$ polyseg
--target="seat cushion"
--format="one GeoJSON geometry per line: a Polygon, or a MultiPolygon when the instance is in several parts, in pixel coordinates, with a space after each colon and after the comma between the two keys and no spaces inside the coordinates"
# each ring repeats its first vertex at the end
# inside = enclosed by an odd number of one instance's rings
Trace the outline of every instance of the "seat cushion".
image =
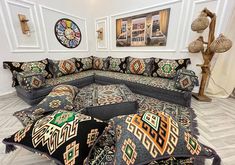
{"type": "Polygon", "coordinates": [[[180,90],[175,88],[174,85],[174,80],[155,77],[147,77],[139,75],[128,74],[124,74],[116,72],[100,71],[96,70],[95,73],[95,82],[106,85],[104,84],[124,84],[128,86],[128,88],[130,88],[132,92],[152,97],[165,101],[185,106],[190,107],[191,103],[191,92],[180,90]]]}
{"type": "Polygon", "coordinates": [[[120,115],[127,114],[131,114],[136,113],[138,108],[138,104],[135,95],[124,85],[104,85],[106,86],[98,85],[95,84],[90,86],[82,88],[78,93],[76,97],[74,102],[77,110],[85,109],[81,112],[83,113],[90,116],[103,120],[108,120],[113,117],[120,115]]]}
{"type": "Polygon", "coordinates": [[[39,99],[37,98],[42,98],[49,94],[49,93],[55,85],[66,84],[75,86],[79,88],[86,86],[92,83],[94,83],[94,75],[93,77],[94,71],[92,70],[90,70],[79,73],[75,73],[71,75],[64,76],[56,78],[48,79],[46,79],[46,84],[43,88],[35,89],[37,90],[33,89],[32,91],[27,91],[20,86],[16,86],[17,95],[31,105],[34,105],[40,102],[43,99],[39,99]]]}

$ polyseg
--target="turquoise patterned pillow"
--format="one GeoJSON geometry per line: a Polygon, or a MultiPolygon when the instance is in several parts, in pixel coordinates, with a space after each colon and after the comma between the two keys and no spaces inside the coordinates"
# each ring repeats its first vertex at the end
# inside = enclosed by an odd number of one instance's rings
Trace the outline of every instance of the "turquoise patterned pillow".
{"type": "Polygon", "coordinates": [[[185,131],[183,127],[176,122],[172,117],[165,113],[160,111],[155,114],[148,112],[141,114],[136,114],[124,116],[120,116],[116,117],[111,120],[111,127],[115,130],[116,144],[116,149],[114,158],[114,162],[117,164],[127,165],[134,164],[146,164],[151,162],[157,160],[167,159],[171,157],[178,158],[188,158],[192,157],[197,158],[214,158],[214,163],[220,164],[220,158],[213,149],[202,144],[194,137],[189,133],[185,131]]]}

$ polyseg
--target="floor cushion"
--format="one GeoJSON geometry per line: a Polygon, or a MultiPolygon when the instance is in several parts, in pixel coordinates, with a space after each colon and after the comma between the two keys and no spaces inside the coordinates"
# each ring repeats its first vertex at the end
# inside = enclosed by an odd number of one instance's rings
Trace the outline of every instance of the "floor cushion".
{"type": "Polygon", "coordinates": [[[135,96],[125,85],[105,85],[107,86],[97,85],[95,84],[88,87],[86,87],[80,90],[77,95],[75,99],[75,105],[76,109],[85,109],[81,112],[83,113],[102,120],[108,120],[113,117],[116,116],[123,114],[132,114],[137,112],[138,106],[135,96]]]}
{"type": "Polygon", "coordinates": [[[155,114],[148,112],[141,114],[136,114],[120,116],[114,118],[110,121],[110,125],[115,131],[115,142],[116,140],[115,149],[114,162],[117,164],[146,164],[151,162],[155,160],[159,160],[166,159],[171,157],[180,158],[188,158],[192,157],[199,158],[214,158],[213,165],[220,164],[220,158],[213,149],[202,144],[194,137],[189,133],[177,122],[169,115],[166,113],[160,111],[155,114]]]}
{"type": "Polygon", "coordinates": [[[50,93],[37,105],[36,105],[32,111],[32,113],[36,115],[40,115],[46,113],[52,112],[58,109],[72,110],[74,107],[74,99],[78,91],[77,87],[69,85],[59,85],[55,87],[54,87],[50,93]]]}
{"type": "Polygon", "coordinates": [[[28,125],[14,134],[10,137],[3,140],[3,143],[6,144],[6,153],[14,150],[16,146],[20,146],[25,148],[31,151],[38,153],[47,157],[55,161],[56,164],[63,164],[67,165],[78,164],[83,164],[83,162],[88,155],[90,149],[97,138],[103,131],[107,124],[101,121],[85,115],[78,113],[61,110],[57,110],[52,114],[44,117],[28,125]]]}

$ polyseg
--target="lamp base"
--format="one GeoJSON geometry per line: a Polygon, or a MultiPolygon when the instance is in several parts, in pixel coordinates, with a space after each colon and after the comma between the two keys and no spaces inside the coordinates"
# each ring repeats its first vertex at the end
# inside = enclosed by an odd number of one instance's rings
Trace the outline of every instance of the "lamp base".
{"type": "Polygon", "coordinates": [[[202,96],[197,93],[192,93],[192,96],[195,98],[199,101],[207,102],[211,102],[213,100],[205,95],[202,95],[202,96]]]}

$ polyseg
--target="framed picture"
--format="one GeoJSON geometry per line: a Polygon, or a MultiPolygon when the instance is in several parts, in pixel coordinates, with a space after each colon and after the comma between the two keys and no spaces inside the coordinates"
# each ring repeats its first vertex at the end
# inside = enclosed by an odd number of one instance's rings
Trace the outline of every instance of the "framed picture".
{"type": "Polygon", "coordinates": [[[167,40],[169,22],[170,14],[170,8],[166,8],[166,9],[159,10],[142,14],[135,15],[127,17],[116,19],[116,46],[119,47],[131,47],[152,46],[166,46],[167,40]]]}
{"type": "Polygon", "coordinates": [[[95,29],[96,45],[96,51],[108,51],[109,47],[109,41],[108,43],[109,37],[109,32],[108,19],[109,21],[108,17],[104,17],[102,18],[96,19],[95,24],[95,29]]]}

